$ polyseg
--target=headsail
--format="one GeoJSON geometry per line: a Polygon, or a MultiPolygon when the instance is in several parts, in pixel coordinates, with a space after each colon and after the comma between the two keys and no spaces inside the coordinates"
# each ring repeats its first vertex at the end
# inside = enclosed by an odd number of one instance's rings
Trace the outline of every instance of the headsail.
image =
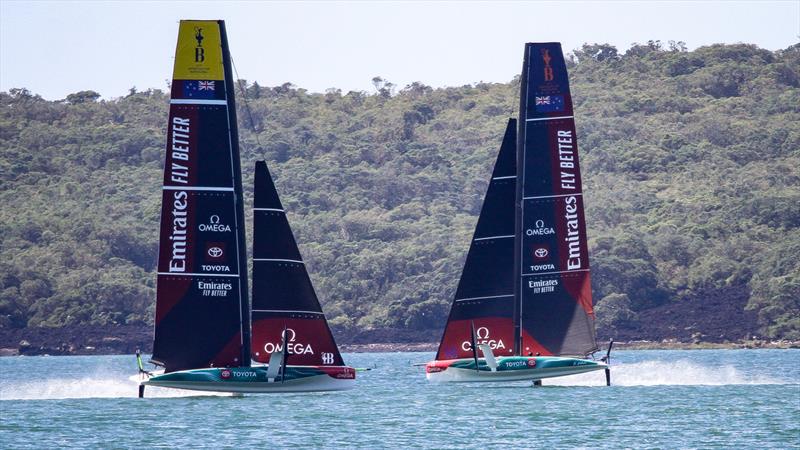
{"type": "Polygon", "coordinates": [[[260,362],[269,362],[271,353],[282,350],[283,342],[287,342],[286,365],[319,365],[340,366],[344,364],[315,293],[289,224],[284,210],[265,162],[260,160],[256,163],[255,182],[253,249],[253,282],[252,337],[253,359],[260,362]]]}
{"type": "Polygon", "coordinates": [[[249,365],[249,330],[244,223],[240,163],[229,51],[223,21],[181,21],[175,59],[168,127],[162,201],[153,361],[164,366],[167,372],[194,368],[249,365]]]}
{"type": "Polygon", "coordinates": [[[517,203],[521,209],[517,224],[518,239],[516,251],[518,290],[520,305],[518,351],[523,355],[539,353],[543,355],[584,355],[596,350],[586,231],[573,110],[565,62],[559,43],[527,43],[521,80],[520,115],[517,157],[520,182],[517,187],[517,203]]]}
{"type": "Polygon", "coordinates": [[[516,180],[516,120],[510,118],[494,168],[453,303],[445,330],[436,356],[436,360],[471,358],[473,354],[470,347],[471,331],[471,322],[474,322],[476,338],[479,344],[484,343],[490,345],[498,356],[513,355],[514,331],[514,282],[513,269],[514,247],[514,204],[516,180]]]}

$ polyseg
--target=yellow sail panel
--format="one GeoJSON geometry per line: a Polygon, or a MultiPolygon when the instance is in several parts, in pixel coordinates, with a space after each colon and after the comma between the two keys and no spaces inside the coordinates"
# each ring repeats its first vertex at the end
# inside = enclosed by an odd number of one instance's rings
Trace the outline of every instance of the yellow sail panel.
{"type": "Polygon", "coordinates": [[[173,79],[182,80],[224,80],[224,73],[222,53],[222,47],[219,22],[215,21],[201,21],[188,20],[180,22],[178,41],[176,52],[173,79]]]}

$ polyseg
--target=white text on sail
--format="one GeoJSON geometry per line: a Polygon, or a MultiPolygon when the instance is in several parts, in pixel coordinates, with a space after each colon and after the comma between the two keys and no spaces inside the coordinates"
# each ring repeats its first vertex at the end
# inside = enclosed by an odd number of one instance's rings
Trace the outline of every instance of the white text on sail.
{"type": "MultiPolygon", "coordinates": [[[[172,214],[172,231],[169,238],[172,242],[172,251],[169,266],[169,272],[186,272],[186,256],[188,219],[187,215],[188,203],[188,193],[184,191],[173,191],[172,214]]],[[[182,165],[175,162],[177,160],[188,161],[189,143],[190,119],[174,117],[172,133],[172,161],[170,169],[170,180],[177,183],[187,184],[189,177],[188,165],[182,165]]]]}

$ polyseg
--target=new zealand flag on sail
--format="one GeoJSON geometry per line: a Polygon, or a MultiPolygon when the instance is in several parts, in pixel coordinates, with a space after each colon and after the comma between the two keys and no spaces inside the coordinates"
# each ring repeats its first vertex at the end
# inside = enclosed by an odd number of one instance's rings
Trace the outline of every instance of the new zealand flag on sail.
{"type": "Polygon", "coordinates": [[[217,81],[213,80],[209,81],[195,80],[184,80],[182,83],[182,97],[188,99],[217,99],[221,97],[217,94],[220,91],[224,92],[224,81],[217,81]]]}
{"type": "Polygon", "coordinates": [[[564,97],[561,95],[544,95],[542,96],[535,96],[535,109],[537,113],[546,112],[558,112],[564,110],[564,97]]]}

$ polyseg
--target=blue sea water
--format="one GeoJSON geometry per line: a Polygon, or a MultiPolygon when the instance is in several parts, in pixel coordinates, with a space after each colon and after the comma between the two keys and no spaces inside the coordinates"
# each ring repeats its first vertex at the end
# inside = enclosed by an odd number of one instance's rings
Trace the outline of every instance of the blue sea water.
{"type": "Polygon", "coordinates": [[[344,354],[346,362],[357,367],[375,367],[370,372],[360,372],[356,390],[330,393],[246,395],[242,398],[147,387],[147,398],[138,400],[136,384],[128,378],[136,372],[134,356],[36,357],[0,357],[0,448],[283,448],[707,448],[800,449],[800,350],[696,350],[692,351],[615,351],[612,387],[606,387],[603,372],[546,380],[540,389],[523,382],[504,384],[433,384],[426,382],[423,368],[411,365],[433,357],[427,353],[344,354]]]}

